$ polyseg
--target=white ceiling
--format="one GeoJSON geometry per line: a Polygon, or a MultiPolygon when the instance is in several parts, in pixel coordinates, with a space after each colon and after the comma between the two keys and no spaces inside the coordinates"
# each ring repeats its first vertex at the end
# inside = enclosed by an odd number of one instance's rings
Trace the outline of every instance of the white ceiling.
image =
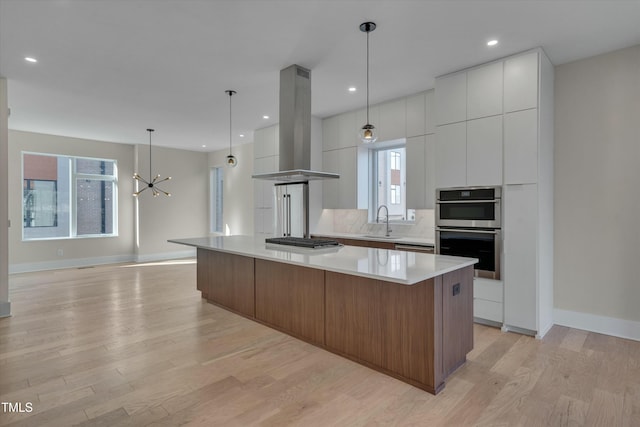
{"type": "Polygon", "coordinates": [[[9,82],[10,129],[126,143],[148,143],[147,127],[155,128],[153,145],[208,151],[229,147],[228,88],[239,92],[233,99],[234,143],[252,142],[252,130],[278,122],[279,70],[294,63],[312,69],[312,114],[323,117],[365,106],[365,57],[366,35],[359,30],[359,24],[370,19],[379,25],[370,37],[371,73],[371,104],[433,88],[434,77],[541,45],[555,65],[640,43],[640,0],[565,1],[473,0],[424,1],[306,0],[154,0],[0,0],[0,72],[9,82]],[[501,43],[489,49],[485,41],[496,37],[501,43]],[[38,58],[37,65],[24,61],[25,56],[38,58]],[[355,94],[346,92],[351,84],[359,88],[355,94]]]}

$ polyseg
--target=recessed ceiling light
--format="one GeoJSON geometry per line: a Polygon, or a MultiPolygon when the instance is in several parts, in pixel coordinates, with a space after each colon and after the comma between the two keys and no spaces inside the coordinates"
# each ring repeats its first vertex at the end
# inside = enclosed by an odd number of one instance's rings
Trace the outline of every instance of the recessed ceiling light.
{"type": "Polygon", "coordinates": [[[27,62],[36,63],[38,62],[37,59],[36,59],[32,57],[26,57],[24,58],[27,62]]]}
{"type": "Polygon", "coordinates": [[[350,92],[354,92],[356,91],[356,87],[349,87],[348,90],[350,92]]]}
{"type": "Polygon", "coordinates": [[[269,119],[269,116],[267,115],[263,115],[263,119],[269,119]]]}
{"type": "Polygon", "coordinates": [[[202,148],[206,148],[206,145],[202,145],[202,148]]]}
{"type": "Polygon", "coordinates": [[[246,136],[244,134],[240,134],[240,135],[238,136],[242,138],[246,136]]]}
{"type": "Polygon", "coordinates": [[[498,40],[494,40],[496,39],[492,40],[491,40],[487,42],[487,45],[490,46],[494,46],[498,44],[498,40]]]}

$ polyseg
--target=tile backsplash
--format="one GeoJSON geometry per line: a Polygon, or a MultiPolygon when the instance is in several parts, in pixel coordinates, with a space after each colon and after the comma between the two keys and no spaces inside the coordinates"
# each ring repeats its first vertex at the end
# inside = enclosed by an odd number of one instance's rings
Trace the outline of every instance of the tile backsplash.
{"type": "MultiPolygon", "coordinates": [[[[336,209],[332,211],[333,216],[333,231],[341,233],[366,234],[384,234],[386,226],[384,222],[380,223],[369,223],[367,210],[336,209]]],[[[410,224],[406,224],[390,223],[391,235],[406,237],[435,238],[435,231],[434,226],[435,224],[434,209],[415,210],[416,220],[410,224]]]]}

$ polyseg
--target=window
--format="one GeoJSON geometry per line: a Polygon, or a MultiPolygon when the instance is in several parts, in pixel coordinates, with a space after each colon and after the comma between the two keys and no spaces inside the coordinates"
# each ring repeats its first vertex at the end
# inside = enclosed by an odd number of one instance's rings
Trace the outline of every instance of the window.
{"type": "Polygon", "coordinates": [[[375,148],[371,149],[371,170],[374,174],[372,181],[374,185],[371,191],[370,220],[375,221],[377,212],[380,205],[384,205],[388,207],[390,221],[411,221],[415,219],[415,210],[406,208],[406,153],[404,140],[377,143],[375,148]]]}
{"type": "Polygon", "coordinates": [[[210,199],[210,211],[211,215],[210,222],[210,231],[213,233],[223,233],[223,193],[224,175],[223,168],[217,167],[211,168],[210,175],[210,188],[211,192],[210,199]]]}
{"type": "Polygon", "coordinates": [[[23,153],[22,159],[23,173],[23,240],[84,237],[109,236],[117,235],[117,166],[115,160],[84,158],[43,154],[23,153]]]}

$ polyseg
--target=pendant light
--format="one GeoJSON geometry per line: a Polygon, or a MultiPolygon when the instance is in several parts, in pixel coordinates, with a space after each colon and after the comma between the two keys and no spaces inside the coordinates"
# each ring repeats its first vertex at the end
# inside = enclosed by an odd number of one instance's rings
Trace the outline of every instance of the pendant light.
{"type": "Polygon", "coordinates": [[[367,98],[366,109],[367,123],[359,130],[359,136],[363,143],[374,143],[377,139],[377,132],[374,126],[369,122],[369,33],[376,29],[376,24],[372,22],[364,22],[359,27],[361,31],[367,33],[367,51],[366,74],[367,72],[366,81],[366,92],[367,98]]]}
{"type": "Polygon", "coordinates": [[[231,90],[227,90],[225,91],[229,96],[229,144],[230,142],[229,154],[226,158],[228,167],[236,167],[238,162],[235,156],[232,155],[232,110],[231,97],[238,92],[231,90]]]}
{"type": "Polygon", "coordinates": [[[149,133],[149,175],[150,177],[148,181],[141,177],[138,173],[134,173],[133,178],[140,183],[146,185],[141,189],[133,194],[133,196],[137,196],[145,190],[147,189],[151,189],[153,196],[156,197],[161,193],[167,196],[171,196],[171,194],[161,189],[157,186],[158,184],[168,180],[172,180],[170,176],[163,179],[161,179],[159,174],[152,178],[152,169],[151,136],[155,129],[146,129],[149,133]]]}

